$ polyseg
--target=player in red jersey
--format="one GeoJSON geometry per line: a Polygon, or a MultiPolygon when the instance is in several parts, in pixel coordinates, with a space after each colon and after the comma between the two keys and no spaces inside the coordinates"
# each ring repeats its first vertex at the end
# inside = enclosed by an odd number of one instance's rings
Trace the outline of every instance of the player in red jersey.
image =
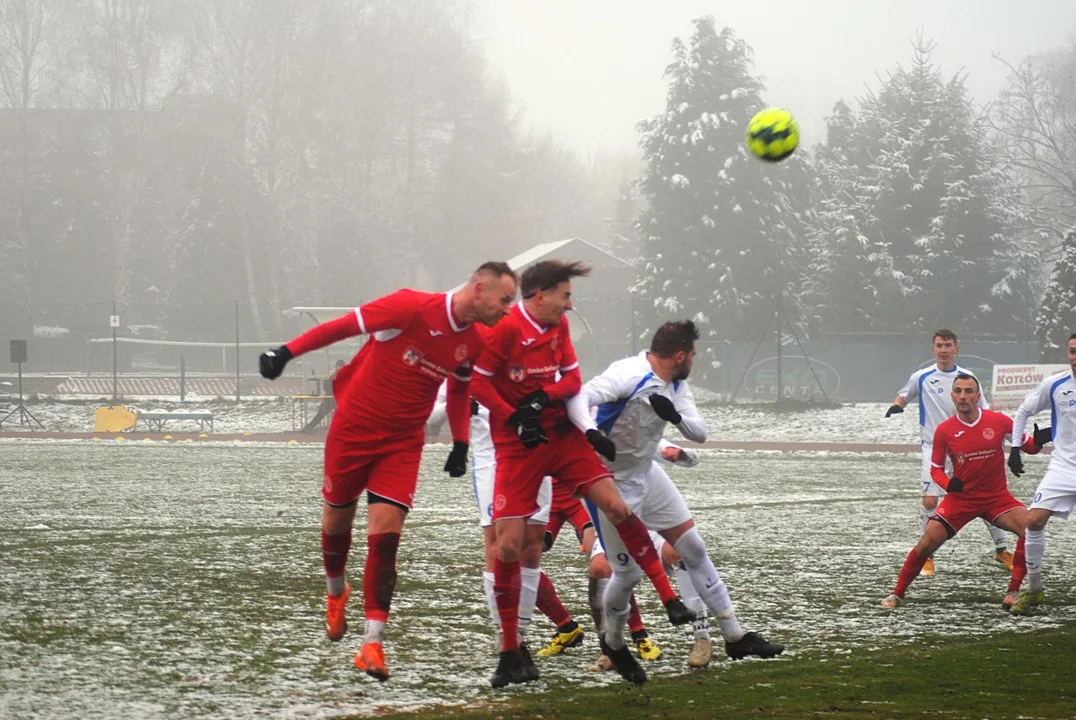
{"type": "Polygon", "coordinates": [[[695,616],[674,593],[646,529],[619,496],[610,473],[593,451],[615,458],[615,445],[598,431],[585,434],[569,422],[564,401],[579,392],[582,383],[565,313],[571,309],[571,279],[588,275],[591,269],[577,262],[544,261],[527,268],[519,281],[523,300],[488,334],[486,347],[476,363],[473,396],[488,409],[497,462],[493,516],[496,529],[495,591],[502,627],[502,652],[491,682],[495,687],[537,679],[539,673],[519,639],[519,600],[524,576],[535,583],[540,575],[534,567],[521,574],[520,558],[541,557],[526,550],[542,543],[544,524],[528,525],[527,520],[540,508],[537,499],[542,478],[548,475],[594,503],[611,519],[629,552],[654,583],[674,625],[691,622],[695,616]]]}
{"type": "Polygon", "coordinates": [[[365,619],[365,641],[355,659],[356,666],[382,682],[389,676],[381,643],[396,580],[396,557],[404,521],[413,501],[424,438],[424,427],[442,382],[448,378],[448,417],[454,442],[444,471],[457,478],[466,472],[471,407],[469,387],[472,365],[484,346],[483,333],[475,323],[492,326],[504,317],[516,296],[517,276],[505,263],[489,262],[477,269],[463,289],[451,294],[419,292],[405,289],[363,305],[347,315],[315,327],[281,347],[260,356],[260,373],[271,380],[279,376],[290,359],[355,335],[366,334],[374,337],[339,374],[335,386],[338,405],[326,438],[322,526],[322,550],[327,583],[326,634],[331,641],[341,640],[347,629],[345,608],[351,589],[344,576],[358,497],[366,490],[368,509],[368,548],[363,580],[365,619]]]}
{"type": "MultiPolygon", "coordinates": [[[[980,388],[976,377],[959,372],[953,382],[951,394],[957,414],[938,424],[934,435],[931,478],[948,493],[936,508],[918,544],[907,556],[893,591],[882,603],[882,607],[893,608],[903,604],[906,590],[920,572],[926,559],[971,520],[980,518],[1017,535],[1019,539],[1014,557],[1014,567],[1004,605],[1010,606],[1026,573],[1024,537],[1028,514],[1026,507],[1012,496],[1007,486],[1004,443],[1012,435],[1013,419],[1001,413],[979,408],[980,388]],[[953,477],[945,475],[946,457],[952,460],[953,477]]],[[[1040,451],[1033,438],[1025,435],[1021,440],[1021,450],[1033,454],[1040,451]]]]}

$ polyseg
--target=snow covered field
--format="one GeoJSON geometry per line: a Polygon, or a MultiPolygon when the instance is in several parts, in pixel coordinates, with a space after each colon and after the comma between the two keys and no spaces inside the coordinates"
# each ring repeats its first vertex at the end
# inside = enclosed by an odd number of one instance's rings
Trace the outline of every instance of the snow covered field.
{"type": "MultiPolygon", "coordinates": [[[[762,406],[703,405],[700,410],[707,419],[711,441],[754,441],[898,444],[919,442],[919,433],[915,407],[903,414],[886,419],[884,415],[889,404],[861,402],[834,409],[818,409],[776,414],[762,406]]],[[[180,403],[150,399],[125,402],[127,406],[144,410],[165,409],[208,409],[214,413],[216,433],[259,433],[292,432],[292,405],[289,399],[252,400],[239,403],[214,401],[180,403]]],[[[48,430],[64,432],[92,432],[96,403],[40,402],[27,406],[48,430]]],[[[190,432],[197,427],[191,423],[179,423],[171,429],[190,432]]],[[[5,431],[19,431],[19,426],[5,423],[5,431]]]]}
{"type": "MultiPolygon", "coordinates": [[[[449,479],[440,471],[447,448],[427,448],[418,496],[401,548],[400,579],[386,646],[393,678],[380,685],[353,669],[356,635],[335,644],[324,640],[319,529],[320,446],[253,443],[239,445],[0,440],[0,558],[0,717],[323,717],[343,713],[372,713],[432,703],[494,702],[504,696],[487,685],[495,662],[481,582],[480,537],[469,478],[449,479]]],[[[999,608],[1007,576],[992,560],[988,536],[975,522],[938,554],[938,575],[912,584],[908,605],[892,613],[879,609],[917,532],[918,460],[915,456],[786,454],[706,451],[698,468],[673,472],[725,577],[744,624],[789,645],[782,662],[853,662],[856,650],[896,646],[914,638],[950,638],[1021,631],[1076,621],[1076,522],[1049,525],[1048,604],[1039,616],[1013,619],[999,608]]],[[[592,633],[582,649],[540,663],[544,679],[516,692],[559,692],[619,678],[583,672],[598,650],[592,633]]],[[[547,557],[546,566],[567,606],[588,627],[585,564],[567,537],[547,557]]],[[[648,666],[653,680],[686,671],[687,638],[667,625],[652,590],[641,589],[642,611],[666,657],[648,666]]],[[[1029,473],[1013,485],[1018,496],[1027,499],[1046,465],[1042,458],[1028,458],[1029,473]]],[[[719,652],[707,676],[719,683],[730,662],[719,652]]],[[[553,630],[544,619],[531,628],[534,646],[553,630]]],[[[361,594],[350,605],[353,626],[360,628],[361,594]]],[[[350,575],[355,583],[362,561],[360,539],[350,575]]],[[[818,430],[818,421],[795,424],[804,435],[818,430]]],[[[851,428],[858,412],[830,428],[851,428]]],[[[745,412],[741,426],[758,420],[745,412]]]]}

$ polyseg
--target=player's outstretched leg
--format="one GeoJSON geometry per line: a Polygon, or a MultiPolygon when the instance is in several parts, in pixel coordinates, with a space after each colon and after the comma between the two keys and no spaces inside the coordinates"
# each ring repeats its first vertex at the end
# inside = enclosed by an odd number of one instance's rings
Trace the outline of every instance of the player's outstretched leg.
{"type": "Polygon", "coordinates": [[[545,573],[541,573],[537,598],[537,608],[558,628],[549,644],[537,653],[541,657],[549,657],[562,653],[565,649],[578,646],[583,642],[584,632],[571,616],[560,600],[554,585],[545,573]]]}
{"type": "Polygon", "coordinates": [[[1011,572],[1013,569],[1013,553],[1008,552],[1005,531],[989,522],[984,517],[983,521],[987,528],[994,545],[994,560],[1011,572]]]}
{"type": "Polygon", "coordinates": [[[744,632],[737,619],[726,586],[706,552],[705,544],[696,527],[692,526],[682,533],[673,546],[682,559],[692,585],[703,601],[716,617],[725,641],[726,651],[734,660],[753,655],[764,658],[774,657],[784,652],[785,646],[769,642],[756,632],[744,632]]]}
{"type": "Polygon", "coordinates": [[[355,666],[382,682],[389,678],[382,644],[384,629],[388,619],[397,578],[396,559],[401,535],[396,532],[387,532],[368,535],[368,551],[363,583],[365,617],[366,615],[364,643],[355,657],[355,666]]]}
{"type": "Polygon", "coordinates": [[[897,583],[893,591],[882,603],[882,607],[889,609],[896,608],[903,603],[906,590],[911,583],[919,574],[929,556],[919,554],[917,549],[913,549],[908,554],[899,574],[897,583]]]}

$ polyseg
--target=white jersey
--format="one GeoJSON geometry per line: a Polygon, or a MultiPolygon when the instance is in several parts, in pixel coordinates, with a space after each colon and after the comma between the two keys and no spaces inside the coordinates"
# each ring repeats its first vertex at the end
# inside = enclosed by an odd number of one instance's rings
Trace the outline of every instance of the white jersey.
{"type": "Polygon", "coordinates": [[[704,442],[707,436],[705,424],[698,412],[687,381],[666,382],[654,374],[645,351],[638,355],[615,362],[601,374],[587,382],[578,394],[568,402],[569,417],[576,426],[583,430],[598,428],[613,440],[617,449],[616,461],[604,461],[616,478],[618,486],[627,479],[642,482],[653,462],[663,436],[666,422],[657,416],[649,402],[650,395],[659,394],[670,399],[682,418],[677,427],[685,438],[694,442],[704,442]],[[597,407],[597,418],[591,416],[590,407],[597,407]]]}
{"type": "MultiPolygon", "coordinates": [[[[907,402],[918,401],[922,443],[925,447],[932,447],[935,430],[940,423],[953,416],[956,411],[951,395],[953,383],[957,374],[962,373],[975,377],[974,373],[957,365],[950,371],[943,371],[935,365],[913,372],[907,383],[897,394],[907,402]]],[[[985,409],[989,407],[984,396],[980,395],[979,407],[985,409]]]]}
{"type": "MultiPolygon", "coordinates": [[[[495,454],[490,432],[489,413],[485,406],[479,405],[479,415],[472,415],[470,419],[470,449],[473,455],[473,468],[479,470],[493,466],[495,462],[495,454]]],[[[439,389],[433,410],[427,422],[431,425],[441,425],[447,421],[447,383],[443,383],[439,389]]]]}
{"type": "Polygon", "coordinates": [[[1023,401],[1016,414],[1013,429],[1013,437],[1021,437],[1030,417],[1050,408],[1053,446],[1047,470],[1057,470],[1064,473],[1076,472],[1076,382],[1071,371],[1064,371],[1045,378],[1031,394],[1023,401]]]}

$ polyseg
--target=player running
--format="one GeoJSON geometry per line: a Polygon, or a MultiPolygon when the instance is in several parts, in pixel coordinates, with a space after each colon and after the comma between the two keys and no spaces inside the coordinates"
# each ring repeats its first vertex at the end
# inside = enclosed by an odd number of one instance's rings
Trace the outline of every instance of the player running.
{"type": "Polygon", "coordinates": [[[466,473],[470,415],[469,382],[473,362],[483,348],[483,334],[474,323],[493,326],[506,314],[516,295],[517,275],[503,262],[487,262],[477,269],[463,288],[454,293],[427,293],[404,289],[361,306],[352,313],[317,326],[283,346],[262,354],[259,361],[261,376],[271,379],[279,377],[290,359],[363,333],[374,337],[337,376],[338,406],[326,437],[321,546],[327,582],[326,634],[331,641],[341,640],[347,629],[345,608],[352,587],[344,580],[357,501],[365,489],[368,507],[367,555],[363,579],[365,622],[364,644],[354,658],[356,666],[381,682],[389,678],[382,643],[396,580],[396,557],[404,521],[413,502],[424,439],[424,425],[432,410],[439,385],[448,378],[448,416],[454,442],[444,470],[456,478],[466,473]]]}
{"type": "MultiPolygon", "coordinates": [[[[605,372],[586,383],[579,395],[568,402],[571,421],[589,433],[601,432],[616,444],[618,452],[607,464],[625,501],[646,525],[664,537],[681,557],[692,585],[719,622],[728,655],[736,660],[753,654],[767,659],[783,652],[785,647],[767,641],[756,632],[744,632],[737,619],[725,585],[708,555],[703,540],[680,493],[654,458],[667,422],[673,424],[686,439],[696,442],[706,441],[706,427],[695,406],[687,380],[692,367],[698,333],[693,321],[667,322],[655,332],[650,350],[612,364],[605,372]],[[598,407],[596,422],[590,413],[590,407],[598,407]]],[[[604,633],[601,639],[603,652],[610,657],[621,676],[638,685],[646,681],[646,673],[626,648],[623,632],[630,594],[640,578],[639,568],[611,529],[608,516],[597,507],[589,506],[613,569],[613,576],[603,596],[604,633]]]]}
{"type": "Polygon", "coordinates": [[[495,591],[502,628],[502,651],[491,684],[496,687],[533,680],[538,674],[524,665],[519,636],[520,561],[526,548],[541,544],[544,528],[528,531],[526,521],[539,509],[538,494],[544,476],[552,476],[604,510],[628,552],[653,580],[673,625],[689,622],[695,617],[675,595],[643,523],[633,515],[619,495],[608,471],[593,450],[615,457],[615,445],[596,431],[585,436],[568,421],[564,402],[578,392],[582,383],[565,313],[571,309],[571,279],[588,275],[591,269],[577,262],[546,261],[530,266],[520,278],[522,301],[516,304],[507,318],[489,334],[485,350],[475,365],[474,397],[489,409],[497,462],[493,514],[496,530],[495,591]]]}
{"type": "MultiPolygon", "coordinates": [[[[923,565],[932,554],[972,519],[981,518],[1018,536],[1013,572],[1006,601],[1014,599],[1011,594],[1018,589],[1026,568],[1024,557],[1024,535],[1028,513],[1024,505],[1014,498],[1008,489],[1005,471],[1004,442],[1012,437],[1013,421],[1007,415],[980,407],[981,394],[978,380],[970,374],[960,372],[954,377],[951,393],[956,415],[940,423],[932,439],[931,479],[948,493],[937,506],[919,542],[906,558],[893,591],[882,603],[883,608],[895,608],[903,604],[907,588],[918,575],[923,565]],[[947,459],[952,461],[952,474],[946,475],[947,459]]],[[[1022,435],[1023,449],[1031,454],[1039,451],[1032,438],[1022,435]]]]}
{"type": "MultiPolygon", "coordinates": [[[[1036,489],[1029,509],[1025,542],[1028,589],[1022,592],[1010,609],[1013,614],[1023,615],[1045,601],[1043,582],[1043,560],[1045,548],[1045,526],[1052,515],[1067,520],[1076,502],[1076,332],[1069,337],[1067,350],[1070,369],[1045,378],[1020,406],[1014,420],[1013,433],[1023,432],[1029,417],[1050,408],[1053,428],[1034,428],[1034,439],[1037,446],[1052,440],[1054,447],[1044,476],[1036,489]]],[[[1009,465],[1014,474],[1019,475],[1024,471],[1019,449],[1014,447],[1010,452],[1009,465]]]]}
{"type": "MultiPolygon", "coordinates": [[[[932,444],[936,428],[943,421],[953,416],[955,410],[951,396],[953,381],[959,372],[975,377],[971,371],[956,364],[956,357],[959,353],[956,334],[950,329],[940,329],[934,332],[932,339],[932,353],[936,361],[934,365],[914,372],[896,397],[893,404],[887,411],[885,417],[903,412],[907,403],[918,400],[921,431],[921,480],[920,536],[925,532],[928,521],[944,491],[931,477],[932,444]]],[[[1011,571],[1013,567],[1013,554],[1007,550],[1004,530],[985,522],[995,546],[995,560],[1011,571]]],[[[934,558],[929,557],[923,567],[923,575],[934,575],[934,558]]],[[[985,409],[989,406],[980,394],[980,407],[985,409]]]]}

